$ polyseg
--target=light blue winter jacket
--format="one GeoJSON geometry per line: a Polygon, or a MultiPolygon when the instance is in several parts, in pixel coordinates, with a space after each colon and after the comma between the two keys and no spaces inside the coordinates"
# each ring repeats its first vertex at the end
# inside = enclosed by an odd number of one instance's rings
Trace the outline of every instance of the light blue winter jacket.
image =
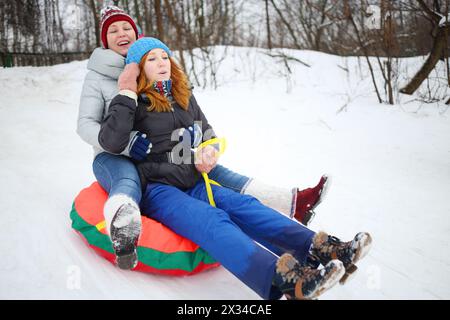
{"type": "MultiPolygon", "coordinates": [[[[94,150],[94,157],[98,154],[104,151],[98,141],[98,136],[102,121],[106,115],[111,101],[119,92],[117,82],[119,76],[122,72],[125,65],[125,58],[109,49],[96,48],[89,59],[87,67],[89,71],[85,78],[80,99],[79,110],[77,125],[77,133],[84,141],[93,146],[94,150]]],[[[121,154],[129,156],[129,144],[121,154]]],[[[136,131],[132,131],[130,137],[135,135],[136,131]]]]}

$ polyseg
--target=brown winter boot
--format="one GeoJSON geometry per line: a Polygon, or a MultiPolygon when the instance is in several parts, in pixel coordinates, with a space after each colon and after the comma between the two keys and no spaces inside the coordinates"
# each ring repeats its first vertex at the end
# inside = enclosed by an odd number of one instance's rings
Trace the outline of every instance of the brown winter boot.
{"type": "Polygon", "coordinates": [[[273,279],[273,285],[279,288],[280,291],[290,300],[305,300],[314,299],[335,285],[345,273],[345,269],[342,262],[338,260],[332,260],[321,269],[315,269],[305,266],[301,266],[297,260],[290,254],[285,253],[281,256],[277,262],[276,267],[276,273],[273,279]]]}
{"type": "Polygon", "coordinates": [[[355,263],[364,257],[368,252],[370,250],[372,239],[369,233],[361,232],[356,235],[352,241],[346,242],[341,242],[338,238],[331,236],[324,232],[318,232],[313,239],[313,244],[311,250],[311,255],[316,258],[324,265],[335,259],[341,260],[345,268],[345,274],[339,282],[343,285],[348,279],[357,269],[355,263]]]}

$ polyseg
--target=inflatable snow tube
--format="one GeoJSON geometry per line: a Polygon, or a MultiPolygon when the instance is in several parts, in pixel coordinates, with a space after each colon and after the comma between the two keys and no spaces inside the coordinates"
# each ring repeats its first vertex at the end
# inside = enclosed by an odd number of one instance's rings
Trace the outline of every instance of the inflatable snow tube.
{"type": "MultiPolygon", "coordinates": [[[[176,276],[192,275],[220,265],[207,252],[191,241],[175,233],[160,223],[142,215],[142,230],[137,249],[138,257],[138,265],[132,270],[152,273],[176,276]]],[[[95,181],[91,186],[84,189],[78,194],[74,201],[70,215],[72,222],[72,228],[76,230],[85,241],[91,247],[99,254],[111,262],[115,264],[115,257],[111,241],[106,232],[103,211],[103,206],[107,199],[107,192],[95,181]]]]}

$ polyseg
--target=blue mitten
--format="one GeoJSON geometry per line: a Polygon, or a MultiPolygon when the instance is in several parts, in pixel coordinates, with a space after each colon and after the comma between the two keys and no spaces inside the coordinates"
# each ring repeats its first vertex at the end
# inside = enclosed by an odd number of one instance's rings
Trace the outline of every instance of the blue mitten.
{"type": "Polygon", "coordinates": [[[152,145],[150,141],[146,138],[146,134],[143,134],[139,132],[137,132],[133,138],[130,144],[130,151],[129,153],[131,158],[136,159],[134,160],[140,161],[144,160],[150,152],[151,150],[152,145]]]}
{"type": "Polygon", "coordinates": [[[198,123],[194,123],[194,125],[193,126],[189,126],[188,128],[191,138],[191,146],[194,148],[198,147],[201,144],[203,136],[202,131],[202,129],[198,123]]]}

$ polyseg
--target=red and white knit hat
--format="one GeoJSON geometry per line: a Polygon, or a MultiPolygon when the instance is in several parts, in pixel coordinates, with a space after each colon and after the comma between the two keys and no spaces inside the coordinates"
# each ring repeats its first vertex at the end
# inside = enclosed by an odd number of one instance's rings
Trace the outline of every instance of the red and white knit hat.
{"type": "Polygon", "coordinates": [[[113,23],[119,21],[126,21],[130,23],[134,30],[136,34],[136,39],[138,38],[139,34],[136,24],[132,18],[121,9],[116,6],[107,6],[101,10],[101,40],[104,48],[108,48],[107,39],[107,31],[109,26],[113,23]]]}

